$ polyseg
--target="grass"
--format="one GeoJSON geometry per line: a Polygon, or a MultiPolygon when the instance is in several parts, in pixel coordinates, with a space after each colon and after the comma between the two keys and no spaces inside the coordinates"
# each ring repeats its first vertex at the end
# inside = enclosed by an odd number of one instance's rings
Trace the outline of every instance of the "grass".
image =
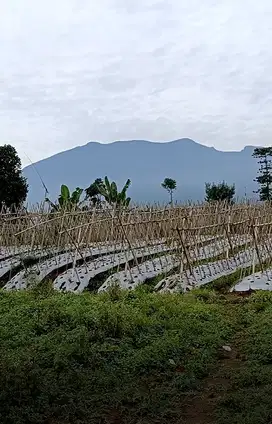
{"type": "Polygon", "coordinates": [[[231,386],[229,391],[223,400],[219,404],[217,409],[218,419],[218,424],[268,424],[272,422],[272,319],[272,293],[264,292],[259,292],[249,299],[246,312],[248,317],[250,317],[248,328],[240,334],[240,352],[244,355],[245,359],[243,366],[237,371],[231,371],[229,375],[231,386]]]}
{"type": "Polygon", "coordinates": [[[0,422],[17,424],[57,422],[64,423],[106,423],[115,414],[119,414],[126,423],[142,423],[174,421],[178,415],[183,393],[195,387],[200,379],[207,374],[210,365],[215,361],[217,349],[232,333],[228,317],[223,314],[219,305],[206,303],[192,296],[164,295],[148,293],[143,288],[133,292],[121,292],[114,286],[109,294],[96,295],[87,293],[79,295],[55,293],[49,289],[46,293],[37,289],[31,291],[0,294],[0,422]]]}
{"type": "Polygon", "coordinates": [[[212,378],[219,365],[222,346],[238,338],[239,349],[246,359],[238,370],[230,370],[227,378],[231,385],[222,399],[218,398],[214,410],[214,421],[194,421],[195,423],[242,424],[269,423],[272,411],[271,387],[272,369],[272,295],[266,293],[256,294],[248,298],[219,294],[210,289],[198,289],[186,294],[164,294],[152,293],[147,285],[132,291],[121,291],[114,285],[108,293],[95,294],[85,293],[78,295],[53,292],[50,283],[22,292],[0,292],[0,424],[115,424],[175,424],[187,423],[183,414],[192,393],[201,392],[206,380],[212,378]]]}

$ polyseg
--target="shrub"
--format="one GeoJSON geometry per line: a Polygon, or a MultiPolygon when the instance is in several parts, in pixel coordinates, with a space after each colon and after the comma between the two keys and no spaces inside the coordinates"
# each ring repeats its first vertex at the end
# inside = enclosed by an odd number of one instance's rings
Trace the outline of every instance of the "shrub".
{"type": "Polygon", "coordinates": [[[155,415],[160,423],[180,415],[180,401],[183,392],[193,387],[199,378],[205,374],[216,355],[217,349],[230,334],[229,325],[218,306],[195,300],[186,301],[186,296],[169,294],[165,295],[145,292],[120,292],[114,288],[110,292],[97,295],[87,293],[78,295],[53,292],[49,285],[43,294],[40,286],[25,292],[0,292],[0,424],[91,423],[102,422],[117,411],[128,422],[150,423],[155,415]]]}

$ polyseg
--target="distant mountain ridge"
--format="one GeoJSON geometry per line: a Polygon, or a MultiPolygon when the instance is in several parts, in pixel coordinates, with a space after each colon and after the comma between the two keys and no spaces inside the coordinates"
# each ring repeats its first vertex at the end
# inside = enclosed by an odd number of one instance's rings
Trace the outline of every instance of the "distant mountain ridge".
{"type": "Polygon", "coordinates": [[[228,183],[235,183],[237,196],[243,197],[247,193],[248,197],[252,197],[257,185],[252,181],[256,176],[258,168],[257,162],[252,156],[254,146],[246,146],[242,151],[228,152],[217,151],[214,147],[205,146],[187,138],[166,142],[153,142],[142,140],[118,141],[106,144],[91,142],[54,155],[24,168],[23,172],[29,183],[28,203],[35,203],[44,200],[44,189],[37,173],[41,175],[49,191],[50,199],[57,199],[61,184],[66,184],[72,189],[78,186],[84,188],[88,186],[97,178],[107,176],[122,186],[128,177],[133,181],[129,193],[133,200],[140,202],[168,202],[167,192],[160,185],[166,176],[177,180],[177,189],[173,198],[178,201],[201,201],[204,197],[205,182],[219,182],[224,180],[228,183]]]}

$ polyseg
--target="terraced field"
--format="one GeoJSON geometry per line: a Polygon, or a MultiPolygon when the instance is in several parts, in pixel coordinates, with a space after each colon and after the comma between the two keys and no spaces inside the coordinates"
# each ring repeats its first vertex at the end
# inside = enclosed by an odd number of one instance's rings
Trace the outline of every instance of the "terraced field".
{"type": "Polygon", "coordinates": [[[214,282],[221,278],[235,274],[237,278],[230,291],[245,291],[261,289],[272,290],[271,247],[271,224],[272,211],[271,206],[257,205],[213,206],[204,205],[161,209],[157,208],[138,208],[128,211],[110,211],[64,212],[53,215],[32,212],[26,215],[1,215],[0,282],[4,290],[15,290],[24,289],[34,284],[51,280],[55,289],[77,293],[87,290],[97,292],[106,290],[113,284],[119,284],[122,288],[132,290],[140,284],[148,284],[152,290],[164,292],[185,291],[214,282]]]}

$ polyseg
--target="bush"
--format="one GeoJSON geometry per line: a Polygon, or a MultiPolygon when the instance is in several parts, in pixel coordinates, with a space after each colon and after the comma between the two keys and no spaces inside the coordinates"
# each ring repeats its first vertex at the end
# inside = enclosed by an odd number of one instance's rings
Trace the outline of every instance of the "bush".
{"type": "Polygon", "coordinates": [[[156,415],[156,423],[163,423],[180,413],[180,401],[185,391],[193,387],[206,372],[216,355],[217,349],[230,334],[230,328],[219,307],[196,299],[187,301],[186,296],[137,292],[120,292],[114,287],[110,292],[97,295],[87,293],[81,295],[54,293],[49,286],[44,296],[39,287],[27,292],[0,293],[0,420],[1,424],[78,423],[106,423],[108,417],[118,414],[131,423],[150,423],[156,415]]]}

